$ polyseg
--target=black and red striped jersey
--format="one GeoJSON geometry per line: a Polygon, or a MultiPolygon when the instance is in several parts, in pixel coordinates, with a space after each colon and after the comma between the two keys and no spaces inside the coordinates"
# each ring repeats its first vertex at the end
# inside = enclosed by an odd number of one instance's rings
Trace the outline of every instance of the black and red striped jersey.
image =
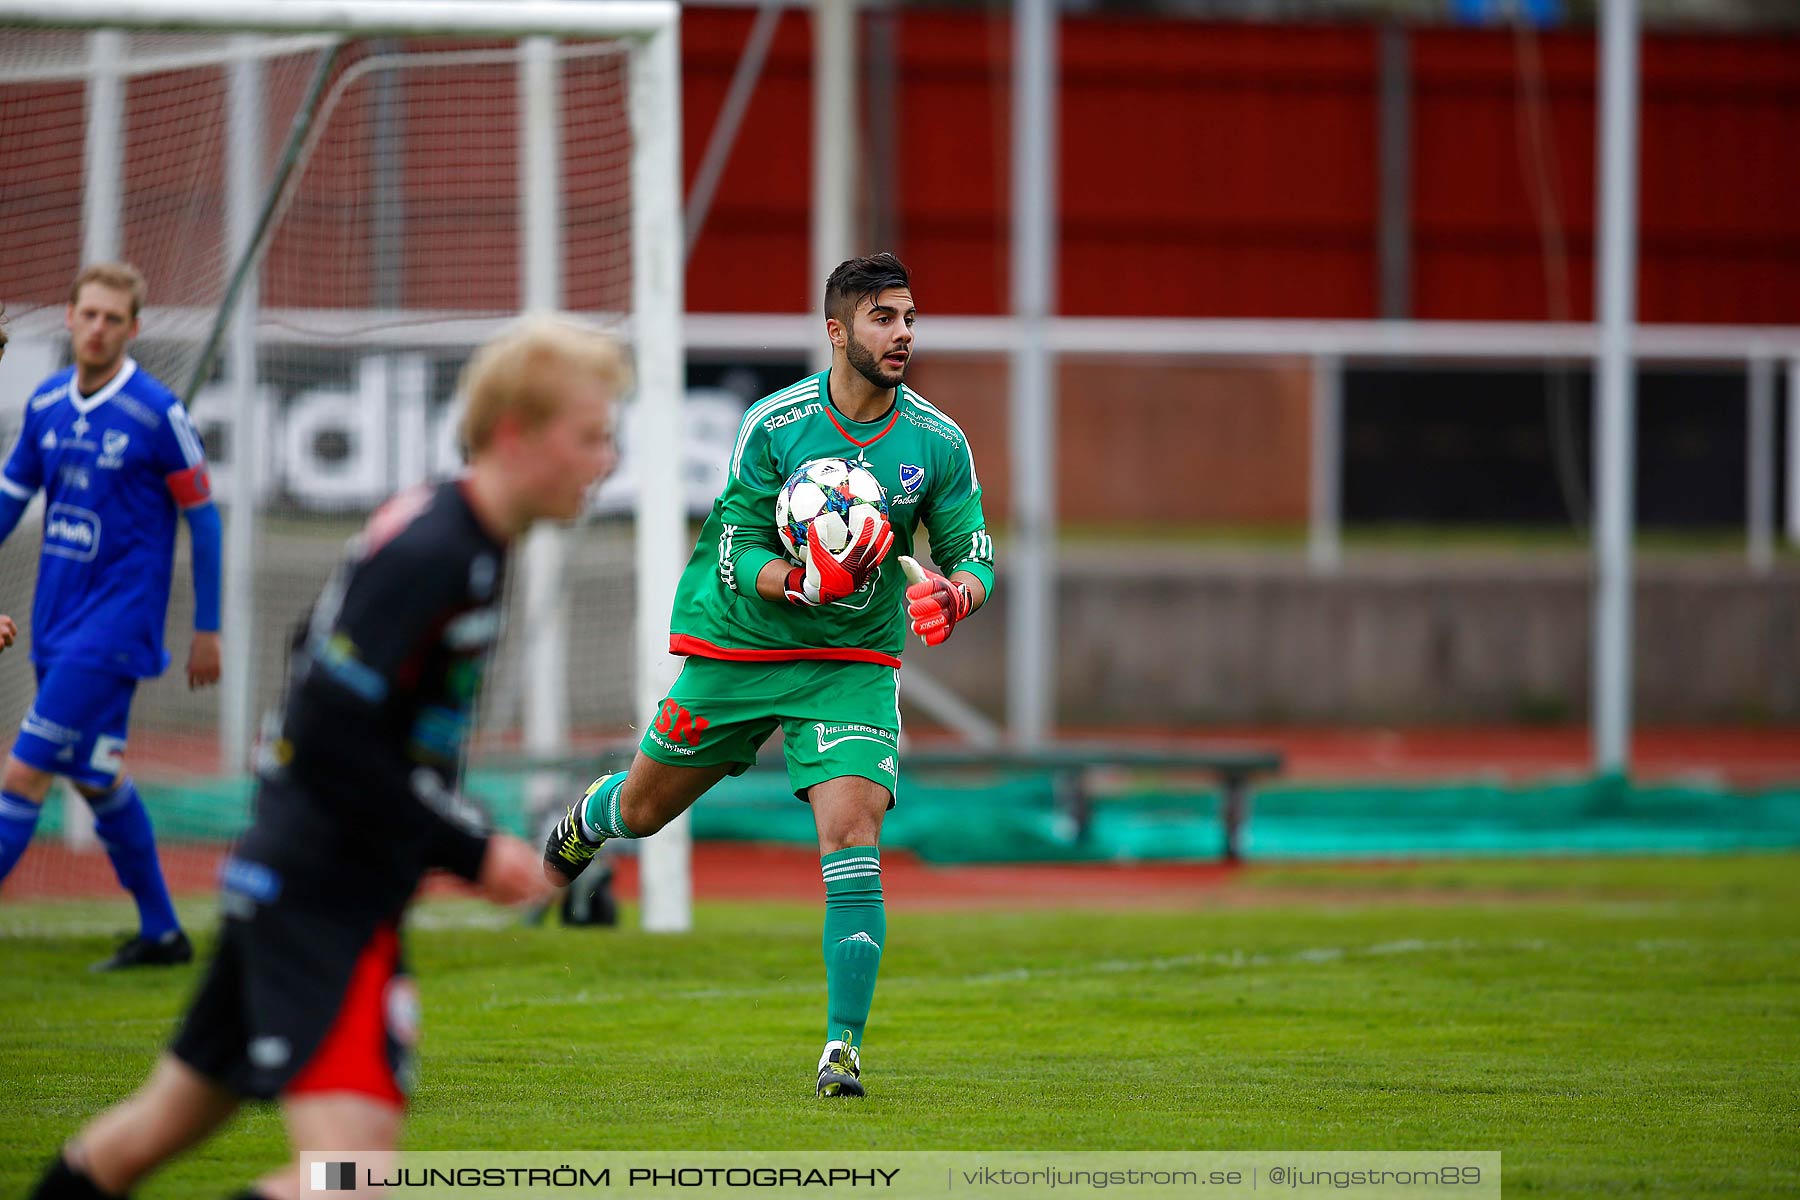
{"type": "Polygon", "coordinates": [[[391,499],[356,537],[296,636],[279,736],[263,752],[256,814],[238,854],[276,869],[286,887],[323,888],[335,894],[402,908],[426,870],[438,866],[473,880],[479,872],[487,835],[478,814],[457,796],[460,769],[486,661],[500,633],[507,546],[483,528],[458,481],[412,489],[391,499]]]}

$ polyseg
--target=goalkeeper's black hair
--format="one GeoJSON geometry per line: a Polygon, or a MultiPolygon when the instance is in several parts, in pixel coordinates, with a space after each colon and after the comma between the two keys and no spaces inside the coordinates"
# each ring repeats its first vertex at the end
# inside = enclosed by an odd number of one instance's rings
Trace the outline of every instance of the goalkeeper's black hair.
{"type": "Polygon", "coordinates": [[[910,275],[906,266],[893,253],[884,252],[847,260],[834,269],[826,283],[823,306],[825,315],[849,327],[858,304],[866,300],[872,300],[884,290],[895,287],[910,289],[910,275]]]}

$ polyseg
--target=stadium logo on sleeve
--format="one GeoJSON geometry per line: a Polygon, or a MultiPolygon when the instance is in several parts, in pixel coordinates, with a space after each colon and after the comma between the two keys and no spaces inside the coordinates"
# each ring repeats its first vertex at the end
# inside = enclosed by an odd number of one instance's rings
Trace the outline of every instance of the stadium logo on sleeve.
{"type": "Polygon", "coordinates": [[[798,404],[791,406],[785,411],[763,422],[763,427],[770,432],[823,411],[822,405],[815,401],[802,406],[798,404]]]}
{"type": "Polygon", "coordinates": [[[900,481],[905,492],[909,494],[916,492],[923,483],[925,478],[925,469],[921,466],[903,463],[900,468],[900,481]]]}

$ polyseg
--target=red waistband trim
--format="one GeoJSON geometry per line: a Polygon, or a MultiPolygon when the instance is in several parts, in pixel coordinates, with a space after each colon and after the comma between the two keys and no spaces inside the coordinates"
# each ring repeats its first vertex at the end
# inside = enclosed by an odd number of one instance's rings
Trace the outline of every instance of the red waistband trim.
{"type": "Polygon", "coordinates": [[[721,647],[704,639],[684,634],[670,634],[670,652],[677,655],[704,657],[732,661],[763,662],[796,661],[850,661],[871,663],[896,668],[902,665],[897,656],[871,650],[849,647],[834,647],[767,649],[721,647]]]}

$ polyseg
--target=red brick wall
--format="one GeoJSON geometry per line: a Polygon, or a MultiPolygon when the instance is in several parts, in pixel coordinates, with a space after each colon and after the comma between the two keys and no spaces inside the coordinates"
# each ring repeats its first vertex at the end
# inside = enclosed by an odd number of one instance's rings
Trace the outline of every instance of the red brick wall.
{"type": "MultiPolygon", "coordinates": [[[[1060,309],[1075,315],[1366,317],[1377,315],[1376,29],[1361,25],[1260,25],[1076,16],[1063,22],[1060,309]]],[[[1417,316],[1524,319],[1591,311],[1595,45],[1587,30],[1543,34],[1534,49],[1544,83],[1542,184],[1520,82],[1535,56],[1510,33],[1426,27],[1413,31],[1414,290],[1417,316]],[[1547,269],[1537,211],[1546,198],[1558,212],[1566,244],[1566,285],[1547,269]]],[[[1650,321],[1800,323],[1800,37],[1651,34],[1643,49],[1641,316],[1650,321]]],[[[898,87],[894,246],[918,271],[920,305],[932,313],[993,313],[1006,307],[1010,33],[1005,11],[907,10],[888,15],[898,87]]],[[[408,71],[406,304],[494,310],[517,304],[515,90],[502,69],[408,71]],[[424,91],[454,99],[453,121],[418,100],[424,91]]],[[[787,11],[686,278],[692,311],[793,311],[815,307],[820,283],[809,278],[811,21],[787,11]]],[[[0,296],[31,300],[58,295],[79,251],[81,97],[78,88],[0,87],[0,221],[12,244],[0,263],[0,296]]],[[[126,229],[126,250],[151,272],[157,300],[180,301],[216,288],[222,181],[215,140],[178,159],[147,156],[140,133],[161,121],[222,129],[223,72],[174,96],[168,79],[138,79],[128,87],[129,177],[163,197],[126,229]]],[[[269,303],[351,304],[371,290],[371,220],[354,202],[369,178],[373,143],[367,86],[348,93],[308,181],[309,206],[292,215],[271,256],[269,303]]],[[[748,10],[689,8],[684,14],[684,163],[692,179],[754,15],[748,10]]],[[[602,306],[599,263],[627,213],[623,199],[573,178],[568,259],[572,301],[602,306]]],[[[272,78],[270,146],[278,145],[305,72],[272,78]]],[[[585,79],[564,100],[577,122],[605,109],[609,85],[585,79]]]]}
{"type": "MultiPolygon", "coordinates": [[[[1370,317],[1377,315],[1376,31],[1368,26],[1220,24],[1073,16],[1063,24],[1060,308],[1075,315],[1370,317]]],[[[1543,186],[1522,98],[1532,56],[1510,33],[1426,27],[1413,32],[1414,315],[1427,318],[1540,319],[1562,308],[1578,319],[1591,312],[1595,46],[1588,30],[1541,35],[1543,186]],[[1564,231],[1566,284],[1553,297],[1534,194],[1548,198],[1564,231]]],[[[1800,38],[1651,34],[1643,51],[1641,314],[1646,321],[1800,322],[1800,315],[1800,67],[1800,38]]],[[[896,16],[902,159],[896,248],[919,273],[921,304],[936,312],[996,313],[1006,307],[1010,35],[1004,13],[908,11],[896,16]]],[[[812,308],[816,289],[806,287],[810,108],[807,17],[788,14],[688,278],[691,309],[749,311],[812,308]]],[[[693,8],[685,13],[687,164],[694,170],[751,19],[749,13],[693,8]]]]}

